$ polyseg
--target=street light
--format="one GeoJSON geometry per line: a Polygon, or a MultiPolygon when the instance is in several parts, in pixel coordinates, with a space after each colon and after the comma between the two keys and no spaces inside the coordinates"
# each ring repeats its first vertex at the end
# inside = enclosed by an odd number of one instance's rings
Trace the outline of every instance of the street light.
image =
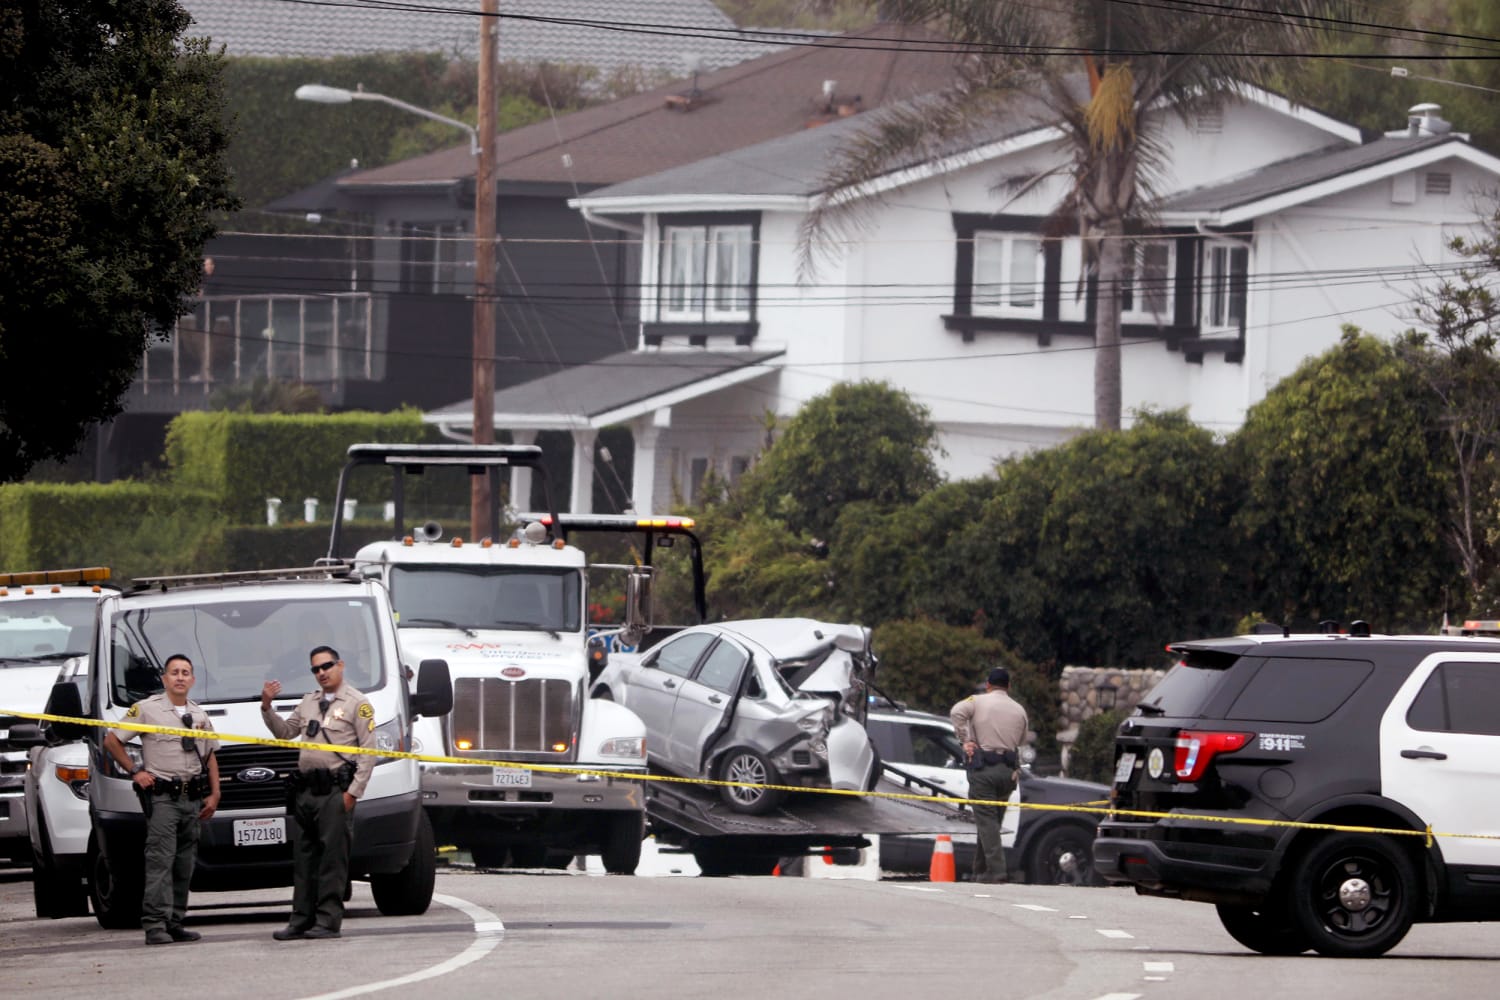
{"type": "MultiPolygon", "coordinates": [[[[305,83],[295,91],[296,99],[325,104],[346,104],[358,100],[375,101],[462,129],[470,136],[470,148],[476,162],[474,253],[475,258],[472,345],[473,443],[494,444],[494,384],[496,196],[493,153],[496,123],[493,66],[497,57],[493,16],[482,18],[478,91],[480,129],[383,94],[305,83]]],[[[470,538],[475,539],[496,534],[499,525],[491,523],[490,510],[492,505],[491,472],[471,476],[471,507],[470,538]]],[[[485,14],[493,15],[495,0],[484,0],[485,14]]]]}
{"type": "Polygon", "coordinates": [[[470,138],[472,155],[480,156],[481,147],[476,129],[464,122],[438,114],[386,95],[358,90],[351,90],[319,84],[304,84],[295,90],[296,99],[310,102],[328,104],[347,104],[357,100],[366,100],[380,102],[423,117],[457,127],[467,132],[470,138]]]}

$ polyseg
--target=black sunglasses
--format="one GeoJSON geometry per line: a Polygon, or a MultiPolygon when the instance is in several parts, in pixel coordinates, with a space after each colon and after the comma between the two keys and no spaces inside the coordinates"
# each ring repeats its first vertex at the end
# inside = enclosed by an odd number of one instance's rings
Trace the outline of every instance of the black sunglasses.
{"type": "MultiPolygon", "coordinates": [[[[196,738],[192,737],[181,737],[181,743],[182,749],[189,751],[195,751],[196,747],[196,738]]],[[[184,713],[181,718],[183,728],[192,729],[196,728],[191,714],[184,713]]]]}
{"type": "Polygon", "coordinates": [[[312,664],[310,669],[312,673],[316,674],[332,668],[339,662],[335,660],[316,664],[312,664]]]}

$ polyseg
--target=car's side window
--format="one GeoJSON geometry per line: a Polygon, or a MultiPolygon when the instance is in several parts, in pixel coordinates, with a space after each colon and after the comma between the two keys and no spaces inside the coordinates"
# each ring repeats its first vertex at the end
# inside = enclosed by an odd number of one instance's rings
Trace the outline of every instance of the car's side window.
{"type": "Polygon", "coordinates": [[[727,640],[721,640],[704,659],[695,679],[706,686],[728,694],[733,694],[738,690],[740,677],[748,658],[742,650],[727,640]]]}
{"type": "Polygon", "coordinates": [[[924,727],[911,727],[911,735],[913,756],[912,762],[926,766],[945,767],[953,763],[955,758],[956,741],[952,734],[940,729],[924,727]]]}
{"type": "Polygon", "coordinates": [[[1373,671],[1373,665],[1367,661],[1324,658],[1268,657],[1226,713],[1226,718],[1233,720],[1273,720],[1282,722],[1311,723],[1327,718],[1345,702],[1373,671]]]}
{"type": "Polygon", "coordinates": [[[1440,663],[1426,681],[1407,714],[1407,723],[1415,730],[1500,736],[1500,664],[1480,662],[1440,663]]]}
{"type": "Polygon", "coordinates": [[[655,658],[649,665],[676,676],[685,678],[691,674],[693,668],[706,646],[713,640],[713,636],[703,633],[692,633],[675,639],[663,645],[655,658]]]}

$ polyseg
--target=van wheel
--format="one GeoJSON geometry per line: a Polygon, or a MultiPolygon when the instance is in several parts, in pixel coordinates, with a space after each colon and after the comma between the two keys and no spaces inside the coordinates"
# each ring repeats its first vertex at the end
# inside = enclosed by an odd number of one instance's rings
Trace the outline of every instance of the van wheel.
{"type": "Polygon", "coordinates": [[[1416,871],[1409,857],[1388,838],[1363,834],[1339,833],[1317,840],[1295,863],[1289,883],[1292,922],[1314,950],[1327,957],[1374,957],[1385,953],[1401,941],[1413,923],[1418,903],[1416,871]]]}
{"type": "Polygon", "coordinates": [[[385,916],[418,915],[425,913],[429,907],[435,886],[436,862],[435,838],[429,821],[424,810],[419,812],[417,833],[411,858],[405,867],[397,873],[371,875],[370,880],[373,897],[379,911],[385,916]]]}
{"type": "Polygon", "coordinates": [[[89,897],[98,923],[105,929],[138,929],[140,924],[143,889],[143,873],[142,869],[127,870],[111,864],[92,837],[88,845],[89,885],[89,897]]]}
{"type": "Polygon", "coordinates": [[[1221,924],[1233,939],[1250,950],[1270,956],[1291,956],[1301,954],[1310,948],[1306,938],[1294,927],[1288,924],[1284,905],[1269,903],[1263,908],[1219,904],[1216,908],[1221,924]]]}
{"type": "Polygon", "coordinates": [[[639,863],[645,831],[643,814],[630,812],[613,814],[609,817],[601,859],[606,872],[610,874],[633,875],[639,863]]]}
{"type": "MultiPolygon", "coordinates": [[[[765,756],[750,748],[735,748],[727,753],[718,774],[721,780],[749,785],[772,785],[781,783],[780,775],[765,756]]],[[[777,807],[786,795],[781,789],[745,787],[738,785],[725,785],[720,787],[721,798],[731,809],[745,814],[758,815],[766,813],[777,807]]]]}

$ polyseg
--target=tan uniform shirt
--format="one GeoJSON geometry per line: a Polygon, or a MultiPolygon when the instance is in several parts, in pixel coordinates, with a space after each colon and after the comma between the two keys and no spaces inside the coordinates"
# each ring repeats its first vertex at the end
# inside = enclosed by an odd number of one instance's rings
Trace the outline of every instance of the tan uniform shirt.
{"type": "MultiPolygon", "coordinates": [[[[218,740],[198,738],[194,750],[183,749],[181,736],[123,730],[113,730],[122,744],[138,737],[141,742],[144,768],[156,778],[189,780],[205,771],[207,758],[218,746],[218,740]]],[[[190,699],[183,707],[173,705],[164,691],[134,704],[126,711],[125,720],[134,723],[188,729],[182,720],[185,714],[192,716],[192,728],[213,732],[213,728],[205,711],[190,699]]]]}
{"type": "Polygon", "coordinates": [[[974,740],[982,749],[995,751],[1016,750],[1024,743],[1029,726],[1026,711],[1003,690],[997,689],[967,698],[955,705],[950,714],[950,720],[960,741],[974,740]]]}
{"type": "MultiPolygon", "coordinates": [[[[342,684],[332,697],[325,713],[319,704],[325,696],[321,689],[307,694],[287,719],[283,719],[273,710],[263,710],[262,717],[267,727],[277,738],[290,740],[300,737],[309,742],[374,748],[376,722],[372,705],[362,693],[348,684],[342,684]],[[316,736],[306,736],[310,720],[318,720],[321,726],[316,736]]],[[[298,756],[299,770],[336,769],[350,762],[357,768],[348,792],[357,799],[362,797],[377,759],[370,754],[339,754],[326,750],[303,749],[298,756]]]]}

